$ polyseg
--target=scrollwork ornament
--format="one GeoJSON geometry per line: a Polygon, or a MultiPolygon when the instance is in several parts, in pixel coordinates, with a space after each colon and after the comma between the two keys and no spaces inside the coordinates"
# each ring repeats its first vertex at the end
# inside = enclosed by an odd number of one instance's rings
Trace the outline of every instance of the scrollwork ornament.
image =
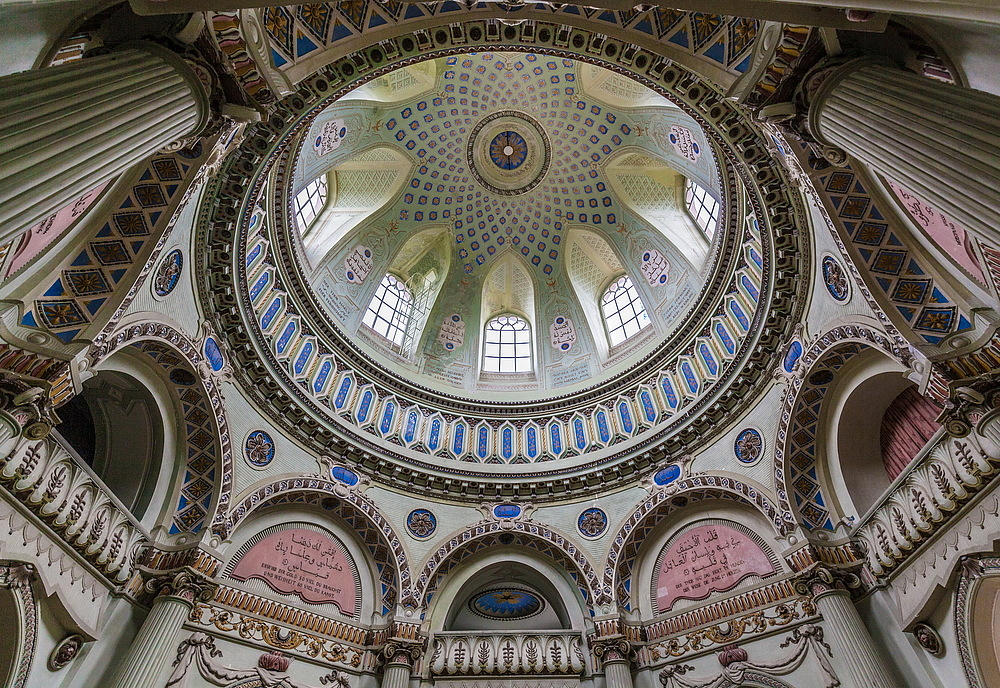
{"type": "Polygon", "coordinates": [[[2,371],[0,375],[0,412],[12,432],[9,436],[22,436],[31,440],[38,440],[47,436],[52,427],[61,422],[52,407],[49,391],[50,387],[48,382],[9,371],[2,371]]]}
{"type": "Polygon", "coordinates": [[[802,595],[807,595],[815,599],[823,595],[837,591],[844,591],[851,592],[861,590],[861,580],[856,573],[848,570],[819,565],[806,571],[796,579],[794,585],[797,592],[802,595]]]}
{"type": "Polygon", "coordinates": [[[396,641],[390,641],[383,647],[382,654],[386,664],[404,664],[409,667],[413,667],[423,654],[424,649],[422,643],[407,643],[396,641]]]}

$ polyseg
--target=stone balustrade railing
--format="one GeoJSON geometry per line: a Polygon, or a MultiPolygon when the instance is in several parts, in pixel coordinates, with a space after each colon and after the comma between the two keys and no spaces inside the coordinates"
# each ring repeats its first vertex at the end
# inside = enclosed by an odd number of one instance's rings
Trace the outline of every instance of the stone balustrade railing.
{"type": "Polygon", "coordinates": [[[119,584],[127,581],[132,573],[138,551],[148,540],[148,535],[132,515],[87,467],[50,436],[40,440],[21,439],[7,444],[0,456],[0,484],[4,487],[113,583],[119,584]]]}
{"type": "Polygon", "coordinates": [[[1000,473],[1000,420],[996,419],[966,437],[956,438],[946,435],[924,450],[894,482],[885,495],[855,526],[854,533],[864,544],[868,563],[875,578],[886,578],[958,511],[960,507],[989,485],[1000,473]]]}
{"type": "Polygon", "coordinates": [[[570,631],[541,631],[532,633],[507,634],[483,632],[447,632],[434,634],[429,672],[434,675],[580,675],[586,668],[580,632],[570,631]]]}

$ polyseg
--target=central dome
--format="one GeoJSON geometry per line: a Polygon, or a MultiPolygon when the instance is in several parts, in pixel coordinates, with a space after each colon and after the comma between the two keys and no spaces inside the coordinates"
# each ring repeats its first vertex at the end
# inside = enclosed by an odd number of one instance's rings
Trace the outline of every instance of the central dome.
{"type": "MultiPolygon", "coordinates": [[[[270,148],[259,136],[244,142],[255,162],[225,169],[259,191],[238,222],[238,310],[219,291],[219,313],[249,315],[225,335],[257,379],[262,403],[306,431],[301,441],[319,448],[340,435],[366,450],[371,470],[392,470],[429,484],[459,486],[444,474],[476,482],[501,475],[530,476],[534,490],[546,474],[576,480],[592,467],[625,462],[629,449],[656,436],[665,442],[742,397],[719,397],[726,387],[756,385],[758,341],[775,347],[772,308],[775,218],[791,218],[786,209],[773,210],[752,181],[772,174],[759,142],[736,151],[729,142],[741,115],[704,84],[672,91],[680,66],[663,72],[656,92],[619,72],[561,55],[481,51],[413,62],[315,102],[302,97],[278,142],[270,148]]],[[[562,478],[545,482],[545,490],[558,491],[562,478]]]]}
{"type": "Polygon", "coordinates": [[[540,123],[525,113],[509,110],[494,113],[481,120],[472,131],[467,148],[467,157],[470,170],[475,178],[482,186],[499,195],[510,196],[528,193],[543,181],[548,170],[551,152],[549,139],[540,123]]]}

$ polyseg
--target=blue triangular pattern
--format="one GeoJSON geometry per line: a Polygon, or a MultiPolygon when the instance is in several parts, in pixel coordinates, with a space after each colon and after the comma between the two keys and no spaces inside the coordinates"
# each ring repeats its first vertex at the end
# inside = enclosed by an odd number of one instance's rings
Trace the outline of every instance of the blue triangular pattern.
{"type": "Polygon", "coordinates": [[[703,54],[716,62],[723,63],[725,59],[725,44],[720,40],[703,54]]]}
{"type": "Polygon", "coordinates": [[[275,67],[280,67],[287,64],[287,60],[280,56],[276,51],[272,49],[271,52],[272,62],[275,67]]]}
{"type": "Polygon", "coordinates": [[[155,225],[158,219],[162,213],[161,211],[157,211],[152,213],[151,213],[149,217],[150,221],[151,224],[155,225]]]}
{"type": "Polygon", "coordinates": [[[884,218],[878,210],[873,204],[870,209],[870,217],[875,218],[873,219],[883,220],[884,218]]]}
{"type": "Polygon", "coordinates": [[[441,4],[441,6],[438,14],[442,13],[454,11],[458,11],[462,9],[457,3],[451,0],[449,0],[441,4]]]}
{"type": "Polygon", "coordinates": [[[959,331],[971,328],[971,323],[964,315],[960,315],[959,322],[957,327],[957,331],[959,331]]]}
{"type": "Polygon", "coordinates": [[[887,243],[890,245],[899,246],[904,246],[894,234],[890,233],[887,243]]]}
{"type": "Polygon", "coordinates": [[[28,310],[22,317],[21,322],[22,326],[33,327],[38,327],[37,322],[35,319],[33,311],[28,310]]]}
{"type": "Polygon", "coordinates": [[[685,48],[689,48],[689,42],[687,32],[686,30],[681,30],[672,36],[668,41],[677,45],[679,45],[685,48]]]}
{"type": "Polygon", "coordinates": [[[948,303],[949,301],[947,297],[941,293],[939,289],[936,287],[932,290],[931,303],[948,303]]]}
{"type": "Polygon", "coordinates": [[[839,196],[831,196],[831,201],[833,205],[835,208],[839,208],[840,205],[843,200],[843,197],[839,196]]]}
{"type": "Polygon", "coordinates": [[[884,291],[889,291],[891,284],[891,280],[879,277],[875,277],[877,281],[884,291]]]}
{"type": "Polygon", "coordinates": [[[577,7],[573,6],[566,6],[562,8],[564,13],[574,14],[579,15],[580,13],[577,7]]]}
{"type": "Polygon", "coordinates": [[[109,224],[105,224],[102,228],[96,235],[97,238],[112,236],[112,232],[109,224]]]}
{"type": "Polygon", "coordinates": [[[925,338],[925,340],[932,344],[938,344],[942,339],[942,337],[935,336],[925,334],[921,335],[925,338]]]}
{"type": "Polygon", "coordinates": [[[176,191],[178,187],[177,183],[172,185],[168,185],[166,188],[167,193],[168,197],[172,197],[173,195],[176,191]]]}
{"type": "Polygon", "coordinates": [[[862,256],[866,262],[870,260],[872,256],[872,251],[862,248],[858,248],[859,252],[862,256]]]}
{"type": "Polygon", "coordinates": [[[55,333],[56,336],[62,341],[67,344],[71,342],[76,336],[80,331],[80,329],[76,329],[67,331],[55,333]]]}
{"type": "Polygon", "coordinates": [[[735,67],[735,70],[740,73],[744,73],[750,66],[751,60],[752,55],[748,55],[740,64],[735,67]]]}
{"type": "Polygon", "coordinates": [[[119,282],[126,273],[128,269],[120,269],[116,270],[110,271],[110,275],[112,279],[115,283],[119,282]]]}
{"type": "Polygon", "coordinates": [[[296,44],[296,53],[299,58],[311,52],[318,50],[319,46],[304,34],[302,33],[297,33],[296,44]]]}
{"type": "Polygon", "coordinates": [[[420,18],[425,16],[418,6],[414,4],[408,5],[408,7],[404,15],[404,19],[420,18]]]}
{"type": "Polygon", "coordinates": [[[598,16],[598,19],[604,21],[617,24],[617,19],[614,12],[606,11],[598,16]]]}
{"type": "Polygon", "coordinates": [[[91,301],[86,304],[87,310],[92,314],[90,315],[95,315],[102,305],[106,302],[106,298],[102,298],[100,299],[96,299],[91,301]]]}
{"type": "Polygon", "coordinates": [[[61,279],[57,279],[44,294],[44,296],[49,297],[61,296],[66,292],[62,284],[61,279]]]}
{"type": "Polygon", "coordinates": [[[145,242],[143,241],[136,241],[131,243],[133,253],[138,253],[142,247],[145,242]]]}
{"type": "Polygon", "coordinates": [[[125,201],[118,207],[123,208],[130,208],[134,206],[131,197],[129,197],[125,199],[125,201]]]}
{"type": "Polygon", "coordinates": [[[375,12],[373,12],[369,20],[368,28],[371,29],[384,25],[388,23],[382,16],[375,12]]]}
{"type": "Polygon", "coordinates": [[[152,175],[151,171],[147,169],[140,178],[140,181],[146,181],[152,179],[152,175]]]}
{"type": "Polygon", "coordinates": [[[914,315],[914,311],[913,309],[901,306],[897,306],[897,308],[900,312],[908,321],[912,319],[914,315]]]}
{"type": "Polygon", "coordinates": [[[919,266],[916,261],[911,259],[908,267],[907,272],[912,275],[924,275],[925,273],[919,266]]]}
{"type": "Polygon", "coordinates": [[[648,19],[643,19],[634,26],[633,28],[653,36],[653,29],[648,19]]]}
{"type": "Polygon", "coordinates": [[[860,182],[856,182],[855,184],[854,191],[855,193],[866,194],[866,190],[865,189],[860,182]]]}
{"type": "Polygon", "coordinates": [[[353,35],[351,32],[342,22],[335,21],[330,43],[349,37],[353,35]]]}

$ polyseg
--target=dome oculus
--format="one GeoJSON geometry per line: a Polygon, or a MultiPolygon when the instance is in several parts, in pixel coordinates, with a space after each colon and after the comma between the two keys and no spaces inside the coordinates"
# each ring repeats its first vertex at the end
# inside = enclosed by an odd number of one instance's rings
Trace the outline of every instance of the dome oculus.
{"type": "Polygon", "coordinates": [[[473,177],[491,192],[505,197],[528,193],[544,180],[550,164],[551,148],[549,139],[540,123],[525,113],[506,109],[489,115],[475,125],[468,140],[467,149],[468,164],[473,177]]]}

